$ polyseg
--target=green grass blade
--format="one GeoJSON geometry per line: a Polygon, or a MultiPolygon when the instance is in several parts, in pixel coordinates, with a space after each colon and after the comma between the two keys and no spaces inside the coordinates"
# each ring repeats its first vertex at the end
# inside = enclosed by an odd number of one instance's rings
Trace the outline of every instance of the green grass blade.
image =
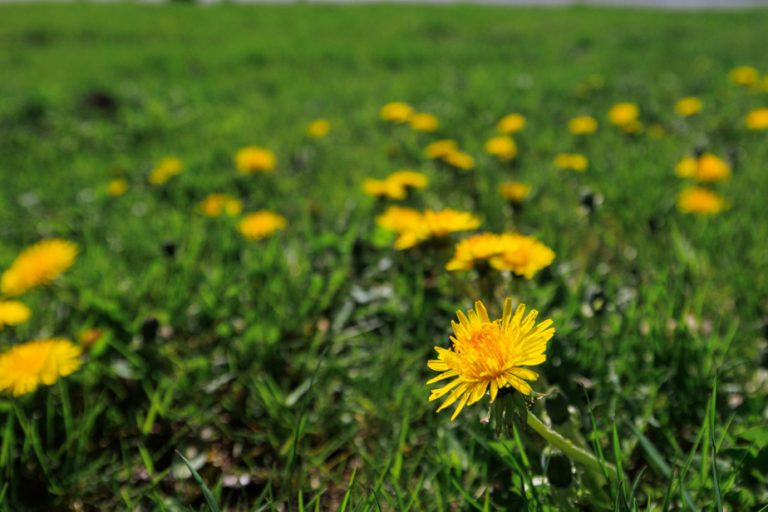
{"type": "Polygon", "coordinates": [[[193,467],[189,461],[177,450],[176,453],[181,459],[192,475],[194,479],[201,489],[206,502],[211,512],[220,512],[220,509],[213,495],[197,471],[193,467]]]}

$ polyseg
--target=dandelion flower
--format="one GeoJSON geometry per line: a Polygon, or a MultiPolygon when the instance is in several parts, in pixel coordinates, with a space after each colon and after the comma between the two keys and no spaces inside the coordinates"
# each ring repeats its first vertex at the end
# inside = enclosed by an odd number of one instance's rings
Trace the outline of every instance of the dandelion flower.
{"type": "Polygon", "coordinates": [[[571,119],[568,124],[569,132],[574,135],[582,135],[591,134],[597,131],[598,123],[596,119],[591,116],[579,116],[571,119]]]}
{"type": "Polygon", "coordinates": [[[388,122],[401,124],[409,122],[414,113],[413,107],[406,103],[402,102],[390,102],[383,106],[380,110],[379,114],[381,119],[388,122]]]}
{"type": "Polygon", "coordinates": [[[517,204],[522,203],[529,195],[531,191],[531,186],[521,182],[514,182],[508,182],[501,184],[499,188],[502,197],[511,202],[517,204]]]}
{"type": "Polygon", "coordinates": [[[265,173],[272,172],[276,165],[276,158],[274,153],[267,149],[255,146],[248,146],[239,150],[235,156],[235,163],[239,174],[246,175],[261,172],[265,173]]]}
{"type": "Polygon", "coordinates": [[[20,396],[34,391],[41,385],[52,385],[60,378],[70,375],[80,368],[82,349],[67,339],[45,339],[30,341],[13,347],[0,356],[0,392],[10,392],[15,396],[20,396]]]}
{"type": "Polygon", "coordinates": [[[439,126],[439,121],[437,117],[428,113],[415,113],[410,119],[410,125],[413,130],[421,132],[433,132],[437,130],[439,126]]]}
{"type": "Polygon", "coordinates": [[[719,194],[702,187],[691,187],[683,190],[679,195],[677,201],[678,210],[684,213],[689,213],[703,215],[713,215],[718,213],[725,209],[726,205],[725,201],[719,194]]]}
{"type": "Polygon", "coordinates": [[[525,128],[526,122],[526,118],[520,114],[516,113],[511,113],[499,120],[497,124],[497,130],[502,133],[507,134],[513,134],[521,131],[525,128]]]}
{"type": "Polygon", "coordinates": [[[242,202],[238,199],[230,195],[219,193],[214,193],[207,196],[199,205],[199,211],[209,217],[218,217],[224,214],[231,217],[238,215],[242,211],[243,207],[242,202]]]}
{"type": "Polygon", "coordinates": [[[27,321],[31,315],[31,311],[24,303],[17,301],[4,301],[0,300],[0,331],[5,326],[15,326],[23,323],[27,321]]]}
{"type": "Polygon", "coordinates": [[[387,177],[387,180],[398,184],[406,188],[413,188],[424,189],[428,184],[428,179],[426,175],[416,171],[404,169],[404,170],[395,171],[387,177]]]}
{"type": "Polygon", "coordinates": [[[690,96],[681,99],[676,102],[675,107],[677,114],[683,117],[688,117],[696,114],[701,111],[703,107],[703,103],[699,98],[690,96]]]}
{"type": "Polygon", "coordinates": [[[241,234],[246,238],[250,240],[258,240],[269,236],[273,234],[277,231],[285,228],[287,224],[287,220],[282,216],[271,211],[263,210],[245,215],[240,222],[239,227],[241,234]]]}
{"type": "Polygon", "coordinates": [[[404,232],[411,228],[422,220],[422,213],[415,209],[397,206],[392,206],[375,218],[377,224],[384,229],[400,233],[404,232]]]}
{"type": "Polygon", "coordinates": [[[173,177],[182,172],[183,166],[181,160],[175,157],[166,157],[161,160],[151,171],[148,178],[149,183],[156,186],[164,184],[173,177]]]}
{"type": "Polygon", "coordinates": [[[507,233],[500,236],[503,251],[489,259],[490,265],[497,270],[509,271],[528,280],[532,279],[537,272],[551,265],[556,256],[553,250],[533,237],[514,233],[507,233]]]}
{"type": "Polygon", "coordinates": [[[329,132],[331,127],[330,122],[326,119],[321,118],[313,121],[308,124],[306,132],[308,137],[317,139],[325,137],[329,132]]]}
{"type": "Polygon", "coordinates": [[[587,157],[581,154],[560,153],[555,156],[554,163],[558,168],[566,170],[572,170],[578,172],[584,172],[587,168],[589,163],[587,157]]]}
{"type": "Polygon", "coordinates": [[[611,123],[621,128],[625,129],[634,127],[637,123],[639,115],[639,108],[635,103],[627,102],[623,102],[614,105],[610,110],[608,115],[611,123]]]}
{"type": "Polygon", "coordinates": [[[516,143],[511,137],[502,135],[503,136],[494,137],[488,140],[485,144],[485,150],[487,153],[496,157],[500,160],[506,162],[510,161],[516,157],[518,151],[516,143]]]}
{"type": "Polygon", "coordinates": [[[114,197],[118,197],[122,195],[127,191],[128,187],[128,182],[124,179],[116,179],[108,182],[106,191],[109,196],[114,197]]]}
{"type": "Polygon", "coordinates": [[[35,287],[51,283],[62,273],[72,266],[78,251],[77,244],[61,239],[49,239],[37,243],[22,251],[9,268],[5,271],[0,279],[0,290],[4,295],[11,296],[20,295],[35,287]]]}
{"type": "Polygon", "coordinates": [[[458,150],[450,152],[442,157],[443,162],[455,168],[462,170],[472,170],[475,166],[475,161],[473,157],[467,153],[458,150]]]}
{"type": "Polygon", "coordinates": [[[750,111],[745,118],[745,124],[749,130],[764,130],[768,129],[768,108],[761,108],[750,111]]]}
{"type": "Polygon", "coordinates": [[[362,185],[364,193],[372,197],[393,199],[397,200],[405,198],[407,193],[406,188],[399,182],[393,180],[383,179],[385,180],[369,179],[365,179],[362,185]]]}
{"type": "Polygon", "coordinates": [[[436,211],[426,209],[417,223],[401,233],[395,242],[395,248],[399,250],[410,248],[426,240],[442,238],[452,233],[471,230],[480,226],[480,221],[473,213],[447,209],[436,211]]]}
{"type": "Polygon", "coordinates": [[[711,153],[705,153],[698,158],[696,171],[693,177],[696,181],[703,182],[714,182],[728,180],[731,176],[731,167],[726,161],[711,153]]]}
{"type": "Polygon", "coordinates": [[[451,336],[452,348],[435,347],[437,359],[429,360],[427,366],[440,374],[426,382],[428,386],[447,379],[452,379],[449,383],[431,391],[429,402],[446,397],[437,410],[437,413],[459,401],[451,418],[452,422],[465,406],[479,402],[489,391],[491,403],[495,400],[500,389],[511,387],[525,395],[530,395],[534,392],[529,383],[538,379],[537,372],[524,367],[535,366],[545,362],[547,345],[555,333],[552,321],[548,319],[537,324],[538,311],[532,310],[525,316],[525,305],[521,303],[513,314],[512,301],[508,298],[504,303],[502,318],[491,321],[485,307],[481,301],[476,301],[474,310],[469,310],[466,315],[460,311],[456,312],[459,322],[451,322],[455,336],[451,336]]]}
{"type": "Polygon", "coordinates": [[[439,140],[428,145],[425,149],[425,154],[429,157],[434,159],[437,158],[442,158],[451,153],[458,151],[458,146],[455,140],[447,139],[439,140]]]}
{"type": "Polygon", "coordinates": [[[503,242],[499,234],[485,232],[473,235],[463,240],[456,244],[453,258],[446,265],[446,270],[451,271],[455,271],[460,270],[464,271],[472,269],[479,262],[487,261],[503,252],[504,248],[503,242]]]}
{"type": "Polygon", "coordinates": [[[685,156],[676,164],[675,169],[675,173],[677,177],[685,179],[693,178],[696,173],[698,162],[697,158],[690,156],[685,156]]]}
{"type": "Polygon", "coordinates": [[[759,81],[760,77],[759,71],[753,67],[749,66],[740,66],[732,69],[729,73],[729,78],[732,83],[743,86],[750,86],[754,85],[759,81]]]}

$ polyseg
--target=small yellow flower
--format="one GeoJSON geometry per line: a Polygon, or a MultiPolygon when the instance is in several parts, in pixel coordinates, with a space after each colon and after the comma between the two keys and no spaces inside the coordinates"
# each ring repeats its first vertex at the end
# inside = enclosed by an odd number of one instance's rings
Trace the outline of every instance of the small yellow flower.
{"type": "Polygon", "coordinates": [[[487,262],[492,258],[498,256],[504,249],[504,245],[500,235],[486,232],[474,235],[462,240],[456,244],[453,258],[446,265],[446,270],[451,271],[466,271],[471,269],[478,263],[483,261],[487,262]]]}
{"type": "Polygon", "coordinates": [[[550,266],[555,257],[555,253],[548,247],[532,237],[514,233],[506,233],[499,235],[491,233],[482,233],[463,240],[456,245],[454,256],[446,265],[446,269],[450,271],[468,271],[478,263],[485,262],[497,270],[508,271],[531,280],[538,271],[550,266]]]}
{"type": "Polygon", "coordinates": [[[279,230],[283,230],[287,225],[287,220],[282,216],[271,211],[263,210],[245,215],[240,222],[239,227],[241,234],[246,238],[250,240],[258,240],[270,236],[279,230]]]}
{"type": "Polygon", "coordinates": [[[173,177],[182,172],[183,166],[181,160],[175,157],[166,157],[161,160],[151,171],[148,178],[149,183],[156,186],[164,184],[173,177]]]}
{"type": "Polygon", "coordinates": [[[458,151],[458,146],[455,140],[448,139],[443,139],[429,144],[425,149],[425,154],[429,157],[434,159],[437,158],[442,158],[451,153],[458,151]]]}
{"type": "Polygon", "coordinates": [[[591,116],[585,116],[579,116],[571,119],[568,124],[569,133],[576,135],[582,135],[591,134],[597,131],[598,127],[598,123],[596,119],[591,116]]]}
{"type": "Polygon", "coordinates": [[[239,150],[235,156],[235,164],[239,174],[244,175],[260,172],[267,173],[273,171],[276,165],[276,158],[274,153],[267,149],[255,146],[248,146],[239,150]]]}
{"type": "Polygon", "coordinates": [[[207,196],[199,205],[199,211],[209,217],[218,217],[224,214],[231,217],[238,215],[242,210],[243,206],[240,200],[230,195],[219,193],[214,193],[207,196]]]}
{"type": "Polygon", "coordinates": [[[387,180],[406,188],[413,188],[422,189],[428,186],[428,180],[427,176],[419,172],[411,170],[403,169],[404,170],[395,171],[387,177],[387,180]]]}
{"type": "Polygon", "coordinates": [[[0,356],[0,392],[10,392],[15,396],[20,396],[33,392],[41,385],[52,385],[60,378],[70,375],[80,368],[82,349],[67,339],[45,339],[30,341],[13,347],[0,356]]]}
{"type": "Polygon", "coordinates": [[[516,113],[511,113],[499,120],[497,124],[497,130],[502,133],[507,134],[513,134],[521,131],[525,128],[526,122],[526,118],[520,114],[516,113]]]}
{"type": "Polygon", "coordinates": [[[753,110],[749,112],[745,118],[745,123],[748,129],[753,130],[764,130],[768,129],[768,108],[759,108],[753,110]]]}
{"type": "Polygon", "coordinates": [[[20,295],[35,287],[51,283],[62,273],[72,266],[78,251],[77,244],[61,239],[49,239],[37,243],[29,247],[20,253],[9,268],[4,272],[0,281],[0,290],[4,295],[11,296],[20,295]]]}
{"type": "Polygon", "coordinates": [[[375,218],[377,224],[384,229],[400,233],[404,232],[411,228],[422,220],[422,213],[415,209],[397,206],[392,206],[375,218]]]}
{"type": "Polygon", "coordinates": [[[362,185],[364,193],[372,197],[388,198],[397,200],[405,198],[407,193],[406,187],[399,182],[393,180],[383,179],[385,180],[369,179],[365,179],[362,185]]]}
{"type": "Polygon", "coordinates": [[[679,195],[677,201],[678,209],[683,213],[690,213],[702,215],[713,215],[722,211],[726,206],[725,200],[718,194],[705,188],[699,187],[691,187],[683,190],[679,195]]]}
{"type": "Polygon", "coordinates": [[[696,172],[693,177],[695,181],[704,182],[712,182],[728,180],[731,176],[731,169],[729,164],[717,156],[711,153],[705,153],[699,157],[697,164],[696,172]]]}
{"type": "Polygon", "coordinates": [[[740,66],[732,69],[729,73],[729,78],[732,83],[743,86],[752,86],[758,83],[760,79],[760,74],[758,70],[750,66],[740,66]]]}
{"type": "Polygon", "coordinates": [[[413,107],[406,103],[402,102],[390,102],[383,106],[380,110],[379,114],[381,119],[388,122],[400,124],[409,122],[414,113],[413,107]]]}
{"type": "Polygon", "coordinates": [[[489,139],[485,144],[485,150],[487,153],[496,157],[500,160],[506,162],[510,161],[516,157],[518,151],[516,143],[511,137],[502,135],[489,139]]]}
{"type": "Polygon", "coordinates": [[[685,97],[677,101],[675,105],[675,109],[678,115],[685,117],[688,117],[696,114],[701,111],[703,107],[703,103],[699,98],[690,96],[689,97],[685,97]]]}
{"type": "Polygon", "coordinates": [[[693,178],[695,176],[698,165],[698,159],[692,156],[685,156],[676,164],[675,169],[675,173],[677,177],[685,179],[693,178]]]}
{"type": "Polygon", "coordinates": [[[587,168],[589,163],[587,157],[581,154],[560,153],[555,156],[554,163],[558,168],[566,170],[572,170],[578,172],[584,172],[587,168]]]}
{"type": "Polygon", "coordinates": [[[474,310],[469,310],[466,315],[462,311],[457,311],[458,322],[452,322],[454,334],[451,338],[452,346],[449,350],[436,345],[437,359],[428,360],[428,367],[440,374],[426,382],[428,386],[447,379],[452,379],[449,383],[431,391],[429,402],[447,396],[440,406],[438,412],[459,401],[451,418],[452,422],[465,406],[479,402],[489,391],[491,403],[495,400],[500,389],[511,387],[525,395],[531,395],[533,391],[529,383],[538,379],[538,373],[525,367],[538,365],[546,361],[546,346],[555,333],[552,321],[548,319],[536,325],[538,313],[535,309],[525,316],[525,305],[521,303],[513,314],[512,302],[508,297],[505,302],[501,319],[490,320],[487,310],[481,301],[476,301],[474,310]]]}
{"type": "Polygon", "coordinates": [[[507,182],[500,185],[500,190],[502,197],[511,202],[518,204],[523,202],[527,198],[531,191],[531,186],[521,182],[507,182]]]}
{"type": "Polygon", "coordinates": [[[410,119],[410,125],[413,130],[421,132],[433,132],[437,130],[439,126],[439,121],[437,117],[428,113],[415,113],[410,119]]]}
{"type": "Polygon", "coordinates": [[[431,239],[443,238],[452,233],[471,230],[479,227],[481,222],[476,216],[469,212],[465,212],[449,209],[438,211],[427,209],[423,213],[418,222],[401,232],[395,243],[395,248],[399,250],[410,248],[424,241],[431,239]]]}
{"type": "Polygon", "coordinates": [[[21,302],[12,300],[8,301],[4,301],[0,300],[0,331],[5,326],[15,326],[27,321],[31,315],[31,310],[26,305],[21,302]]]}
{"type": "Polygon", "coordinates": [[[627,102],[623,102],[614,105],[610,110],[608,114],[610,122],[615,125],[622,128],[626,131],[627,127],[632,127],[637,124],[639,115],[639,108],[635,103],[627,102]]]}
{"type": "Polygon", "coordinates": [[[316,119],[308,124],[306,132],[308,137],[317,139],[325,137],[329,132],[331,127],[330,122],[326,119],[316,119]]]}
{"type": "Polygon", "coordinates": [[[114,179],[109,182],[107,186],[107,193],[109,196],[116,197],[123,195],[127,191],[128,187],[128,182],[124,179],[114,179]]]}
{"type": "Polygon", "coordinates": [[[462,170],[472,170],[475,166],[475,159],[467,153],[457,150],[458,151],[453,151],[443,156],[441,161],[455,168],[462,170]]]}

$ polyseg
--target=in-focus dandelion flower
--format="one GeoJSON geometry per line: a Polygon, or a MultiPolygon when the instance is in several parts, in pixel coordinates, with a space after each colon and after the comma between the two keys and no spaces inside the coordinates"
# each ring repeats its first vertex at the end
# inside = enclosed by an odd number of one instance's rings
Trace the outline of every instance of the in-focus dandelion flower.
{"type": "Polygon", "coordinates": [[[25,322],[31,317],[31,310],[22,302],[12,300],[6,301],[0,300],[0,331],[5,326],[15,326],[25,322]]]}
{"type": "Polygon", "coordinates": [[[180,159],[173,157],[166,157],[161,160],[150,172],[148,179],[149,183],[156,186],[164,184],[169,180],[183,171],[183,165],[180,159]]]}
{"type": "Polygon", "coordinates": [[[480,226],[481,222],[473,213],[447,209],[436,211],[426,209],[418,223],[417,223],[401,233],[395,242],[395,248],[399,250],[410,248],[426,240],[443,238],[453,233],[472,230],[480,226]]]}
{"type": "Polygon", "coordinates": [[[381,180],[375,179],[365,179],[362,185],[363,193],[372,197],[393,199],[396,200],[404,199],[406,197],[407,193],[406,187],[399,182],[392,180],[385,179],[381,180]]]}
{"type": "Polygon", "coordinates": [[[78,251],[77,244],[61,239],[49,239],[37,243],[29,247],[20,253],[8,269],[4,272],[0,281],[0,292],[5,295],[10,296],[20,295],[36,287],[49,284],[55,280],[58,276],[72,266],[78,251]]]}
{"type": "Polygon", "coordinates": [[[610,110],[608,114],[611,123],[625,130],[634,127],[638,122],[639,112],[639,108],[635,103],[627,102],[623,102],[614,105],[610,110]]]}
{"type": "Polygon", "coordinates": [[[0,392],[9,392],[16,396],[24,395],[35,391],[40,385],[51,385],[61,378],[70,375],[80,368],[82,348],[65,339],[57,338],[36,340],[17,345],[0,355],[0,392]]]}
{"type": "Polygon", "coordinates": [[[560,153],[555,156],[554,161],[555,166],[561,169],[568,170],[572,170],[578,172],[584,172],[588,167],[589,163],[587,157],[581,154],[560,153]]]}
{"type": "Polygon", "coordinates": [[[474,169],[475,165],[475,159],[470,154],[457,150],[447,154],[442,157],[442,161],[452,167],[462,170],[468,171],[474,169]]]}
{"type": "Polygon", "coordinates": [[[401,124],[409,122],[414,113],[413,107],[406,103],[402,102],[390,102],[383,106],[380,110],[379,114],[381,119],[388,122],[401,124]]]}
{"type": "Polygon", "coordinates": [[[384,229],[400,233],[404,232],[410,229],[415,225],[422,221],[422,213],[415,209],[411,208],[396,206],[391,206],[376,218],[377,224],[384,229]]]}
{"type": "Polygon", "coordinates": [[[282,216],[274,212],[266,210],[256,212],[245,215],[240,221],[239,228],[242,235],[249,240],[258,240],[272,235],[279,230],[283,230],[287,225],[287,220],[282,216]]]}
{"type": "Polygon", "coordinates": [[[238,173],[242,175],[246,175],[260,172],[265,173],[274,171],[276,164],[276,158],[273,152],[265,148],[254,146],[249,146],[239,149],[235,156],[235,163],[238,173]]]}
{"type": "Polygon", "coordinates": [[[679,210],[683,213],[689,213],[703,215],[713,215],[721,212],[726,206],[725,200],[717,193],[702,187],[691,187],[683,190],[679,195],[677,199],[677,205],[679,210]]]}
{"type": "Polygon", "coordinates": [[[533,390],[529,383],[538,379],[538,373],[526,367],[535,366],[545,362],[547,345],[555,333],[552,321],[548,319],[537,324],[538,311],[532,310],[525,316],[525,305],[521,303],[513,313],[511,298],[505,300],[502,318],[491,321],[483,303],[477,300],[474,310],[469,310],[466,315],[460,311],[456,312],[459,322],[452,322],[454,334],[451,338],[452,345],[450,349],[435,347],[438,358],[428,361],[428,367],[440,374],[426,382],[428,386],[451,378],[449,383],[431,391],[429,402],[446,397],[436,412],[438,412],[458,402],[451,418],[452,422],[465,406],[476,403],[489,393],[491,403],[495,400],[500,389],[511,387],[525,395],[531,395],[533,390]]]}
{"type": "Polygon", "coordinates": [[[513,134],[522,131],[526,125],[526,118],[522,115],[518,113],[511,113],[500,119],[497,124],[497,130],[502,133],[507,134],[513,134]]]}
{"type": "Polygon", "coordinates": [[[582,135],[591,134],[597,131],[598,127],[598,122],[594,117],[585,115],[572,118],[569,122],[568,125],[569,132],[574,135],[582,135]]]}
{"type": "Polygon", "coordinates": [[[320,119],[314,120],[308,124],[306,131],[308,137],[317,139],[325,137],[329,132],[331,128],[330,122],[326,119],[320,119]]]}
{"type": "Polygon", "coordinates": [[[764,130],[768,129],[768,108],[759,108],[753,110],[749,112],[745,118],[745,124],[748,129],[753,130],[764,130]]]}
{"type": "Polygon", "coordinates": [[[435,159],[444,157],[451,153],[458,151],[458,146],[456,140],[444,139],[433,142],[425,148],[425,154],[429,157],[435,159]]]}
{"type": "Polygon", "coordinates": [[[501,194],[506,200],[516,204],[522,203],[529,195],[531,191],[531,186],[521,182],[512,181],[514,182],[506,182],[501,184],[499,188],[501,194]]]}
{"type": "Polygon", "coordinates": [[[214,193],[207,196],[199,205],[199,211],[209,217],[218,217],[224,214],[231,217],[238,215],[242,211],[243,207],[242,202],[238,199],[229,195],[221,193],[214,193]]]}
{"type": "Polygon", "coordinates": [[[701,111],[703,107],[702,101],[697,97],[688,96],[690,97],[685,97],[677,101],[675,105],[675,110],[678,115],[685,117],[693,116],[701,111]]]}
{"type": "Polygon", "coordinates": [[[485,150],[487,153],[496,157],[500,160],[506,162],[513,160],[519,151],[513,138],[503,135],[489,139],[485,144],[485,150]]]}
{"type": "Polygon", "coordinates": [[[410,119],[410,125],[413,130],[421,132],[433,132],[437,130],[439,126],[439,121],[437,117],[428,113],[414,113],[410,119]]]}
{"type": "Polygon", "coordinates": [[[399,185],[406,188],[411,188],[422,189],[427,187],[429,181],[427,176],[420,172],[404,169],[396,171],[389,175],[386,179],[399,185]]]}
{"type": "Polygon", "coordinates": [[[752,86],[758,83],[760,79],[760,74],[758,70],[750,66],[740,66],[732,69],[729,73],[729,78],[732,83],[743,86],[752,86]]]}
{"type": "Polygon", "coordinates": [[[115,179],[110,181],[107,185],[106,191],[109,196],[113,197],[117,197],[123,195],[127,191],[128,187],[128,182],[124,179],[115,179]]]}

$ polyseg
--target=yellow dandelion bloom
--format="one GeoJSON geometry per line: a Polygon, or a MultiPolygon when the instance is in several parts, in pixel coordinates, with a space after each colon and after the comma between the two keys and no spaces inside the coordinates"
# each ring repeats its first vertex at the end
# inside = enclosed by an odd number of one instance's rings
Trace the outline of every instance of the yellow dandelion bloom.
{"type": "Polygon", "coordinates": [[[442,158],[451,153],[458,151],[458,146],[455,140],[447,139],[439,140],[428,145],[425,149],[425,154],[431,158],[442,158]]]}
{"type": "Polygon", "coordinates": [[[571,134],[578,135],[582,135],[591,134],[597,131],[598,127],[598,122],[594,117],[585,115],[572,118],[568,124],[568,129],[571,134]]]}
{"type": "Polygon", "coordinates": [[[166,157],[161,160],[151,171],[148,178],[149,183],[153,185],[162,185],[175,176],[182,172],[183,166],[181,160],[175,157],[166,157]]]}
{"type": "Polygon", "coordinates": [[[553,250],[533,237],[514,233],[507,233],[500,236],[502,251],[497,255],[490,258],[490,265],[497,270],[509,271],[526,279],[532,279],[537,272],[551,265],[556,256],[553,250]]]}
{"type": "Polygon", "coordinates": [[[242,202],[238,199],[229,195],[221,193],[214,193],[209,195],[199,204],[198,208],[200,212],[209,217],[218,217],[224,214],[231,217],[238,215],[242,211],[243,207],[242,202]]]}
{"type": "Polygon", "coordinates": [[[462,170],[472,170],[475,166],[475,159],[467,153],[457,150],[447,154],[442,157],[443,162],[455,168],[462,170]]]}
{"type": "Polygon", "coordinates": [[[267,173],[273,171],[276,165],[276,158],[273,152],[265,148],[254,146],[247,146],[237,151],[235,158],[235,164],[239,174],[244,175],[260,172],[267,173]]]}
{"type": "Polygon", "coordinates": [[[693,175],[694,180],[702,182],[714,182],[728,180],[731,176],[731,167],[726,161],[711,153],[705,153],[699,157],[695,174],[693,175]]]}
{"type": "Polygon", "coordinates": [[[413,130],[421,132],[433,132],[437,130],[439,126],[439,121],[437,117],[428,113],[415,113],[410,119],[410,125],[413,130]]]}
{"type": "Polygon", "coordinates": [[[51,283],[62,273],[72,266],[78,251],[77,244],[61,239],[49,239],[37,243],[29,247],[20,253],[9,268],[5,271],[0,279],[0,290],[4,295],[11,296],[20,295],[35,287],[51,283]]]}
{"type": "Polygon", "coordinates": [[[696,114],[701,111],[703,107],[703,103],[699,98],[690,96],[689,97],[685,97],[677,101],[675,105],[675,110],[677,114],[684,117],[688,117],[696,114]]]}
{"type": "Polygon", "coordinates": [[[453,258],[446,265],[446,270],[451,271],[464,271],[472,269],[478,262],[487,261],[503,252],[504,248],[503,242],[500,235],[486,232],[473,235],[463,240],[456,244],[453,258]]]}
{"type": "Polygon", "coordinates": [[[395,248],[399,250],[410,248],[424,241],[431,239],[442,238],[452,233],[471,230],[480,226],[480,221],[473,213],[447,209],[436,211],[426,209],[419,222],[402,232],[395,242],[395,248]]]}
{"type": "Polygon", "coordinates": [[[80,368],[82,349],[67,339],[45,339],[30,341],[13,347],[4,353],[0,355],[0,392],[10,392],[15,396],[20,396],[34,391],[41,385],[52,385],[60,378],[70,375],[80,368]]]}
{"type": "Polygon", "coordinates": [[[743,86],[751,86],[757,84],[760,79],[760,74],[758,70],[750,66],[740,66],[732,69],[729,73],[729,78],[732,83],[743,86]]]}
{"type": "Polygon", "coordinates": [[[0,300],[0,331],[5,326],[15,326],[27,321],[31,315],[31,311],[24,303],[17,301],[4,301],[0,300]]]}
{"type": "Polygon", "coordinates": [[[685,156],[676,164],[675,169],[675,173],[677,177],[685,179],[692,178],[695,176],[698,165],[698,159],[692,156],[685,156]]]}
{"type": "Polygon", "coordinates": [[[326,119],[316,119],[309,123],[306,130],[307,136],[317,139],[325,137],[329,132],[331,128],[330,122],[326,119]]]}
{"type": "Polygon", "coordinates": [[[572,170],[578,172],[584,172],[588,167],[589,163],[587,157],[581,154],[560,153],[555,156],[554,161],[555,166],[561,169],[568,170],[572,170]]]}
{"type": "Polygon", "coordinates": [[[522,203],[529,195],[531,191],[531,186],[521,182],[507,182],[500,185],[500,193],[505,199],[513,203],[522,203]]]}
{"type": "Polygon", "coordinates": [[[449,383],[431,391],[429,402],[446,397],[437,410],[439,412],[457,402],[451,421],[455,419],[464,407],[479,402],[489,391],[491,403],[495,400],[500,389],[511,387],[525,395],[530,395],[533,391],[529,383],[538,379],[536,372],[525,367],[538,365],[546,361],[546,346],[556,332],[550,319],[536,324],[538,312],[533,309],[525,316],[525,305],[521,303],[513,314],[512,301],[508,298],[505,302],[501,319],[491,320],[482,301],[476,301],[474,310],[469,310],[466,315],[462,311],[457,312],[458,322],[451,321],[455,336],[451,336],[452,348],[435,347],[437,359],[429,360],[427,366],[440,374],[426,382],[428,386],[447,379],[452,379],[449,383]]]}
{"type": "Polygon", "coordinates": [[[109,196],[116,197],[123,195],[127,191],[128,187],[128,182],[124,179],[116,179],[108,182],[106,191],[109,196]]]}
{"type": "Polygon", "coordinates": [[[623,102],[614,105],[609,111],[608,116],[611,123],[626,130],[626,128],[636,125],[639,115],[639,108],[635,103],[627,102],[623,102]]]}
{"type": "Polygon", "coordinates": [[[753,130],[764,130],[768,129],[768,108],[759,108],[753,110],[749,112],[745,118],[745,124],[748,129],[753,130]]]}
{"type": "Polygon", "coordinates": [[[239,228],[242,235],[249,240],[258,240],[270,236],[279,230],[283,230],[287,225],[287,220],[282,216],[274,212],[266,210],[256,212],[245,215],[240,221],[239,228]]]}
{"type": "Polygon", "coordinates": [[[499,132],[506,134],[513,134],[522,131],[526,125],[526,118],[520,114],[516,113],[511,113],[499,120],[496,127],[499,132]]]}
{"type": "Polygon", "coordinates": [[[405,123],[409,122],[414,113],[413,107],[406,103],[402,102],[389,102],[380,109],[379,115],[382,120],[393,123],[405,123]]]}
{"type": "Polygon", "coordinates": [[[690,213],[702,215],[713,215],[722,211],[726,206],[725,200],[718,194],[705,188],[699,187],[691,187],[683,190],[679,195],[677,201],[678,210],[684,213],[690,213]]]}
{"type": "Polygon", "coordinates": [[[422,213],[415,209],[397,206],[392,206],[376,217],[376,221],[379,226],[387,230],[401,233],[410,229],[422,220],[422,213]]]}
{"type": "Polygon", "coordinates": [[[487,153],[496,157],[500,160],[505,162],[513,160],[518,153],[518,149],[514,139],[508,136],[500,136],[489,139],[485,144],[485,150],[487,153]]]}
{"type": "Polygon", "coordinates": [[[424,189],[428,184],[428,177],[420,172],[405,169],[403,170],[395,171],[387,177],[387,180],[406,188],[413,188],[424,189]]]}
{"type": "Polygon", "coordinates": [[[406,187],[399,182],[393,180],[383,179],[385,180],[369,179],[365,179],[362,185],[364,193],[372,197],[388,198],[397,200],[405,198],[407,193],[406,187]]]}

